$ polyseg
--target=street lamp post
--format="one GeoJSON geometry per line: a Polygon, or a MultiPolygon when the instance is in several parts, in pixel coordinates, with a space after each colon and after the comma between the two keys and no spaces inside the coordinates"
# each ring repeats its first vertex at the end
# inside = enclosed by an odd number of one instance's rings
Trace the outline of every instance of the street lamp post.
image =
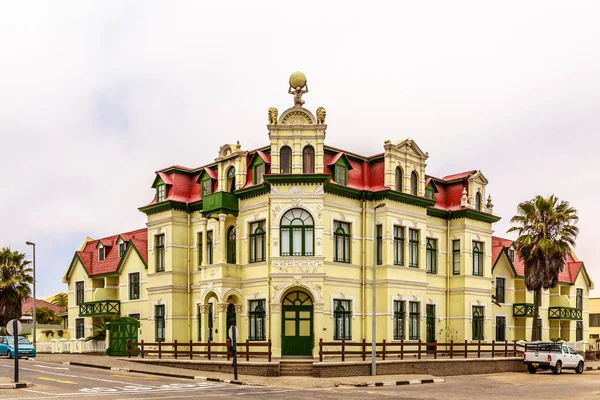
{"type": "Polygon", "coordinates": [[[35,247],[35,243],[27,241],[26,244],[27,245],[33,246],[33,298],[32,296],[33,301],[32,305],[33,309],[33,346],[36,350],[36,266],[35,247]]]}
{"type": "Polygon", "coordinates": [[[376,376],[376,267],[378,259],[377,248],[377,219],[376,217],[377,209],[385,206],[385,203],[379,203],[374,207],[373,228],[374,239],[373,243],[373,269],[372,274],[373,278],[372,291],[372,352],[371,356],[372,360],[371,371],[371,375],[376,376]]]}

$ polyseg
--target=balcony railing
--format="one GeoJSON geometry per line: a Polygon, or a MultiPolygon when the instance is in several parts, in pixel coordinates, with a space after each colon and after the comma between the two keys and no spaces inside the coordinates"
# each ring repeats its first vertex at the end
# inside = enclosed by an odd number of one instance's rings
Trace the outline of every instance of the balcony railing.
{"type": "Polygon", "coordinates": [[[120,315],[120,300],[102,300],[100,301],[85,302],[79,304],[79,316],[82,317],[100,316],[113,315],[120,315]]]}
{"type": "Polygon", "coordinates": [[[582,313],[582,309],[578,308],[566,307],[549,307],[548,312],[548,318],[554,320],[583,320],[582,313]]]}
{"type": "Polygon", "coordinates": [[[517,304],[513,304],[513,317],[533,317],[534,311],[534,304],[532,303],[515,303],[517,304]]]}

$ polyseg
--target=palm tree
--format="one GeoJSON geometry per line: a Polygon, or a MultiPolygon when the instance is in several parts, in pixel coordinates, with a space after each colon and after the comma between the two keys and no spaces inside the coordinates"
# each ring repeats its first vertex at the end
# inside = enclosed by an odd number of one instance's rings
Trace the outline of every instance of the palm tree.
{"type": "Polygon", "coordinates": [[[575,245],[575,240],[579,229],[574,225],[578,220],[577,211],[565,201],[560,201],[553,194],[547,198],[537,195],[531,200],[520,203],[517,208],[517,214],[510,220],[513,225],[508,232],[516,231],[519,235],[515,246],[525,265],[525,282],[528,290],[534,291],[534,310],[531,341],[538,340],[538,320],[542,289],[554,288],[558,281],[558,275],[564,269],[566,253],[575,245]]]}
{"type": "Polygon", "coordinates": [[[62,307],[66,309],[68,306],[68,294],[64,292],[59,292],[61,293],[56,294],[52,300],[52,304],[62,307]]]}
{"type": "Polygon", "coordinates": [[[21,317],[21,309],[23,300],[30,296],[33,279],[31,274],[32,270],[29,266],[30,262],[25,259],[25,254],[16,251],[12,251],[8,248],[2,248],[0,251],[0,326],[5,326],[7,322],[13,319],[17,319],[21,317]]]}

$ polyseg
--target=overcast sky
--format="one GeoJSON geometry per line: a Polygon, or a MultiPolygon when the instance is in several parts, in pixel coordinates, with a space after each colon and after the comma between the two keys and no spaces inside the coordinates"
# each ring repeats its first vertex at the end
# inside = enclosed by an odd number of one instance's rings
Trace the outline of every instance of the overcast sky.
{"type": "Polygon", "coordinates": [[[517,204],[538,194],[556,194],[579,210],[580,230],[576,251],[595,281],[600,286],[598,235],[600,185],[598,162],[600,119],[600,1],[416,2],[323,2],[297,1],[284,8],[277,2],[142,1],[3,2],[0,8],[0,168],[4,174],[0,200],[0,245],[31,254],[24,241],[37,242],[38,295],[42,297],[67,289],[60,281],[76,250],[86,236],[97,238],[142,227],[147,219],[137,208],[152,201],[154,171],[173,164],[196,167],[214,160],[221,145],[239,140],[245,150],[269,144],[266,126],[268,108],[275,105],[281,112],[293,104],[287,85],[290,73],[299,69],[307,75],[310,92],[303,97],[309,109],[325,106],[328,126],[326,144],[367,155],[383,152],[383,141],[413,138],[429,155],[427,174],[442,176],[471,169],[480,169],[490,182],[487,189],[502,220],[494,225],[496,235],[505,236],[517,204]]]}

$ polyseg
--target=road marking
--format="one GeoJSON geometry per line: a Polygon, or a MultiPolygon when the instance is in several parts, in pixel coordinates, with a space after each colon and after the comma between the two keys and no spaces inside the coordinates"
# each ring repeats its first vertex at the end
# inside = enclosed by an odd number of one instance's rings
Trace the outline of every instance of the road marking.
{"type": "Polygon", "coordinates": [[[129,379],[133,379],[150,380],[158,380],[158,378],[148,377],[144,377],[130,376],[113,374],[111,375],[115,377],[120,377],[129,379]]]}
{"type": "Polygon", "coordinates": [[[69,384],[77,385],[78,383],[70,381],[54,379],[45,377],[38,377],[38,379],[43,380],[53,381],[55,382],[69,384]]]}
{"type": "Polygon", "coordinates": [[[49,369],[62,370],[69,370],[69,368],[61,367],[55,367],[40,365],[34,365],[34,367],[49,368],[49,369]]]}

